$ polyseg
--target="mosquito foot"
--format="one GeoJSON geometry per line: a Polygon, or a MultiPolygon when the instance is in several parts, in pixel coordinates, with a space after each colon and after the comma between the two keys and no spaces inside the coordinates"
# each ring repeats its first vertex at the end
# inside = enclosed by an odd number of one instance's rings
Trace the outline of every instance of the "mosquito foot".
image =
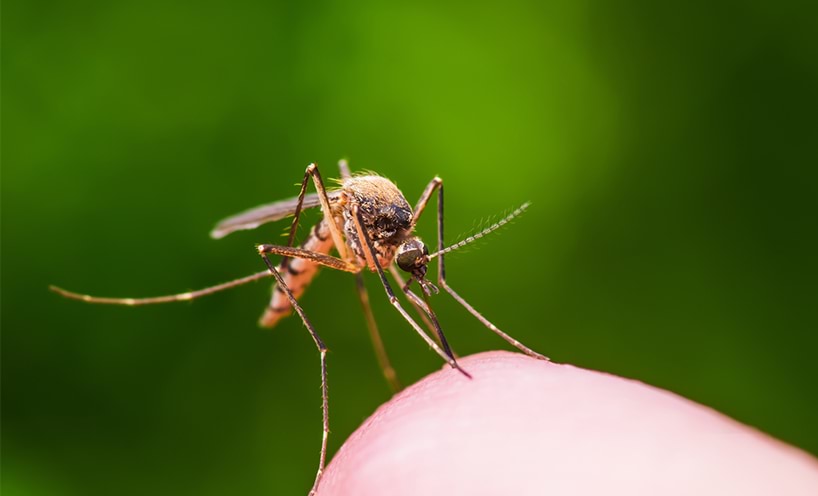
{"type": "Polygon", "coordinates": [[[461,373],[466,377],[469,379],[473,378],[470,374],[460,367],[456,362],[452,362],[452,367],[459,371],[461,373]]]}
{"type": "Polygon", "coordinates": [[[531,351],[533,352],[528,353],[529,355],[530,356],[536,359],[545,361],[550,362],[551,360],[550,358],[541,354],[531,351]]]}

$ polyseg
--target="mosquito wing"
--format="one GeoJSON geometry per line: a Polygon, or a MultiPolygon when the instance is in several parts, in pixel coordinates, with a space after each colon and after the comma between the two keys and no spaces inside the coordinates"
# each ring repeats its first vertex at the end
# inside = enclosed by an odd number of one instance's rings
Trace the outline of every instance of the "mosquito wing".
{"type": "MultiPolygon", "coordinates": [[[[298,204],[298,196],[288,199],[274,202],[256,207],[227,218],[219,222],[210,233],[211,238],[219,239],[235,231],[254,229],[263,224],[282,219],[294,213],[298,204]]],[[[317,193],[311,193],[304,196],[302,207],[304,209],[320,206],[319,198],[317,193]]],[[[339,193],[329,192],[328,196],[331,199],[339,193]]]]}

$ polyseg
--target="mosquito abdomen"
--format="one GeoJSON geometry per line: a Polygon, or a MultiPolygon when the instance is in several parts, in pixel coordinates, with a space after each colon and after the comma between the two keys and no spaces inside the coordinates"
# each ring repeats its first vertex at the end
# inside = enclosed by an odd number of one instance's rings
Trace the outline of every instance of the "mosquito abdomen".
{"type": "MultiPolygon", "coordinates": [[[[281,271],[284,280],[296,299],[300,297],[309,285],[319,269],[319,265],[309,260],[301,258],[289,258],[281,271]]],[[[272,297],[268,306],[259,321],[260,326],[270,328],[274,327],[279,320],[289,315],[292,310],[291,304],[285,293],[278,286],[274,284],[272,297]]],[[[333,245],[329,225],[323,220],[311,228],[309,235],[301,245],[303,249],[328,255],[333,245]]]]}

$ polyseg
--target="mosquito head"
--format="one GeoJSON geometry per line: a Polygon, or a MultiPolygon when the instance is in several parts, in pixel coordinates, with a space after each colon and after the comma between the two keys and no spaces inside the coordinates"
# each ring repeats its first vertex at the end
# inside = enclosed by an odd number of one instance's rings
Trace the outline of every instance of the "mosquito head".
{"type": "Polygon", "coordinates": [[[429,252],[426,246],[418,237],[412,236],[403,241],[399,246],[396,253],[396,260],[400,269],[411,274],[416,280],[423,280],[427,270],[427,265],[429,261],[429,252]]]}

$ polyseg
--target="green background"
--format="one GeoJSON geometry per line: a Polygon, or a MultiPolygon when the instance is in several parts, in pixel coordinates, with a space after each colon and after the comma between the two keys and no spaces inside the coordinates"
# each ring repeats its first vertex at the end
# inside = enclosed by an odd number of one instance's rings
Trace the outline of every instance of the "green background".
{"type": "MultiPolygon", "coordinates": [[[[294,195],[306,164],[315,160],[329,178],[337,175],[336,160],[348,156],[354,170],[372,169],[396,181],[412,204],[435,173],[446,179],[448,238],[468,233],[480,222],[530,199],[533,207],[511,227],[448,259],[450,284],[503,329],[555,360],[632,377],[682,394],[817,454],[818,244],[818,16],[808,2],[575,2],[352,3],[31,1],[5,1],[2,31],[2,477],[3,495],[219,494],[300,494],[311,484],[320,438],[318,354],[300,323],[291,317],[270,332],[255,327],[270,290],[266,281],[192,303],[136,308],[93,306],[59,298],[46,290],[48,283],[104,296],[148,296],[199,288],[263,269],[253,244],[280,241],[286,222],[212,241],[206,235],[216,220],[250,207],[294,195]]],[[[350,275],[323,271],[302,302],[330,349],[331,453],[389,394],[374,359],[350,275]]],[[[391,308],[371,274],[368,281],[378,320],[401,379],[411,383],[442,365],[391,308]]],[[[433,301],[454,348],[462,355],[507,346],[443,294],[433,301]]],[[[431,215],[419,229],[428,242],[435,238],[431,215]]]]}

